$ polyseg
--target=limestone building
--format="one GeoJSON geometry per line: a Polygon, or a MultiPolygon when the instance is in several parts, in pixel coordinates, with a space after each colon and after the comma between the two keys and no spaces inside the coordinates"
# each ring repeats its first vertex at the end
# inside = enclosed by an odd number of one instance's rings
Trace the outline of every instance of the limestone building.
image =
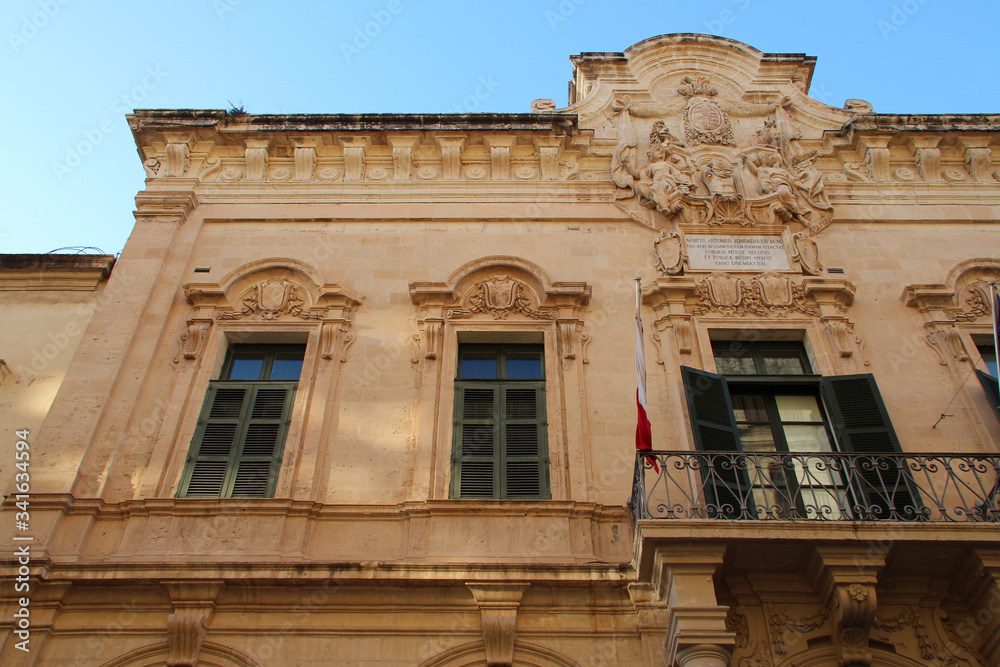
{"type": "Polygon", "coordinates": [[[30,524],[18,529],[13,455],[4,460],[3,546],[16,574],[21,545],[30,544],[26,593],[4,578],[3,664],[68,666],[579,665],[798,667],[829,665],[1000,665],[1000,444],[989,284],[1000,277],[1000,116],[884,115],[859,99],[834,108],[807,96],[815,60],[802,54],[767,54],[728,39],[668,34],[613,53],[575,55],[568,108],[537,99],[531,113],[456,115],[257,115],[211,110],[143,110],[128,116],[147,181],[136,199],[136,224],[40,431],[30,436],[30,524]],[[634,276],[641,278],[653,453],[635,457],[634,276]],[[19,611],[30,610],[30,652],[19,651],[19,611]]]}

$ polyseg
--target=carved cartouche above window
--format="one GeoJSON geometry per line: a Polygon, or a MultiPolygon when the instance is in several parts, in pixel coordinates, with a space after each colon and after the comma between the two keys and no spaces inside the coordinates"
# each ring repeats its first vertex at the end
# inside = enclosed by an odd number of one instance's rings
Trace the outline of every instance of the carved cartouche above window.
{"type": "Polygon", "coordinates": [[[466,317],[479,313],[489,314],[494,319],[505,319],[513,313],[519,313],[533,319],[553,319],[552,312],[544,312],[532,307],[533,300],[529,288],[523,283],[513,279],[508,275],[491,275],[489,279],[476,283],[462,301],[466,307],[449,311],[448,317],[454,319],[466,317]]]}
{"type": "Polygon", "coordinates": [[[300,287],[286,280],[268,280],[252,286],[242,299],[242,307],[238,310],[221,312],[216,317],[221,320],[233,320],[255,315],[265,320],[273,320],[282,315],[289,315],[309,320],[323,319],[324,312],[303,310],[304,301],[300,287]]]}

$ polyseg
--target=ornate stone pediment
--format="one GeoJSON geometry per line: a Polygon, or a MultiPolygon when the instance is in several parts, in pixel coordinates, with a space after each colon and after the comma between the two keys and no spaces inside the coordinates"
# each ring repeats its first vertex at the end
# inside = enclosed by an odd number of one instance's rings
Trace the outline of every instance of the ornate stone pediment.
{"type": "Polygon", "coordinates": [[[748,280],[726,273],[716,272],[694,283],[700,301],[697,306],[689,308],[690,315],[716,313],[727,316],[755,315],[762,317],[783,317],[790,311],[812,316],[819,316],[818,308],[809,305],[803,286],[786,276],[771,272],[755,275],[748,280]]]}
{"type": "Polygon", "coordinates": [[[533,319],[553,319],[553,313],[540,311],[534,306],[530,289],[523,283],[506,275],[491,275],[488,279],[476,283],[463,298],[464,308],[454,309],[449,312],[449,318],[460,318],[472,316],[479,313],[490,315],[494,319],[505,319],[512,314],[518,313],[533,319]]]}
{"type": "Polygon", "coordinates": [[[273,320],[285,315],[293,316],[308,320],[322,319],[324,313],[303,309],[305,302],[301,288],[288,280],[268,280],[252,286],[241,299],[241,308],[237,310],[225,311],[218,314],[216,319],[225,320],[233,320],[255,315],[263,320],[273,320]]]}

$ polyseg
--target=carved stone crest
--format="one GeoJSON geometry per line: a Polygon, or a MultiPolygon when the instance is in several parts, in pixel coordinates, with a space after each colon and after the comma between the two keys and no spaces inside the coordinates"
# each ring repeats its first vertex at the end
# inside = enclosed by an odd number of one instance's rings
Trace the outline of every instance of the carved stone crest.
{"type": "Polygon", "coordinates": [[[518,313],[534,319],[553,319],[552,313],[540,311],[532,307],[531,291],[525,284],[512,278],[508,275],[492,275],[488,279],[475,284],[463,300],[466,307],[450,311],[449,317],[455,319],[470,316],[477,313],[487,313],[495,319],[505,319],[513,313],[518,313]]]}
{"type": "MultiPolygon", "coordinates": [[[[651,108],[634,108],[628,95],[614,101],[611,109],[618,114],[618,145],[612,156],[612,177],[619,189],[615,200],[629,199],[638,193],[638,204],[661,212],[668,220],[687,224],[761,226],[797,223],[812,237],[832,221],[832,207],[824,190],[823,175],[815,166],[817,151],[804,149],[800,144],[801,135],[787,110],[792,104],[788,97],[768,105],[735,104],[716,100],[718,91],[707,78],[686,76],[676,92],[687,100],[681,115],[684,144],[671,133],[664,119],[656,120],[652,126],[646,164],[639,164],[639,143],[631,117],[649,117],[651,108]],[[741,144],[734,135],[730,112],[763,117],[763,127],[741,144]]],[[[619,204],[633,219],[637,215],[619,204]]]]}
{"type": "Polygon", "coordinates": [[[810,316],[819,316],[819,310],[809,305],[803,288],[786,276],[771,271],[751,277],[749,286],[743,278],[722,272],[715,272],[695,283],[700,303],[688,311],[693,315],[701,315],[712,312],[730,316],[743,316],[747,315],[784,317],[791,310],[810,316]]]}
{"type": "Polygon", "coordinates": [[[242,309],[220,313],[216,318],[222,320],[235,320],[251,315],[255,315],[266,320],[273,320],[286,314],[305,319],[322,319],[323,314],[318,312],[309,312],[303,309],[304,300],[297,285],[288,280],[268,280],[253,286],[242,299],[242,309]]]}

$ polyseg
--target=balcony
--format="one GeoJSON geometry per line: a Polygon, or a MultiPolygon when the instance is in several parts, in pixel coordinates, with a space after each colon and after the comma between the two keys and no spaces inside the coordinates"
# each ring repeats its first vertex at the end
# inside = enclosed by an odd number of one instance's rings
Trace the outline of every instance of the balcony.
{"type": "Polygon", "coordinates": [[[637,453],[630,507],[635,521],[693,519],[823,522],[879,521],[896,522],[1000,522],[1000,454],[865,454],[825,453],[652,451],[637,453]]]}

